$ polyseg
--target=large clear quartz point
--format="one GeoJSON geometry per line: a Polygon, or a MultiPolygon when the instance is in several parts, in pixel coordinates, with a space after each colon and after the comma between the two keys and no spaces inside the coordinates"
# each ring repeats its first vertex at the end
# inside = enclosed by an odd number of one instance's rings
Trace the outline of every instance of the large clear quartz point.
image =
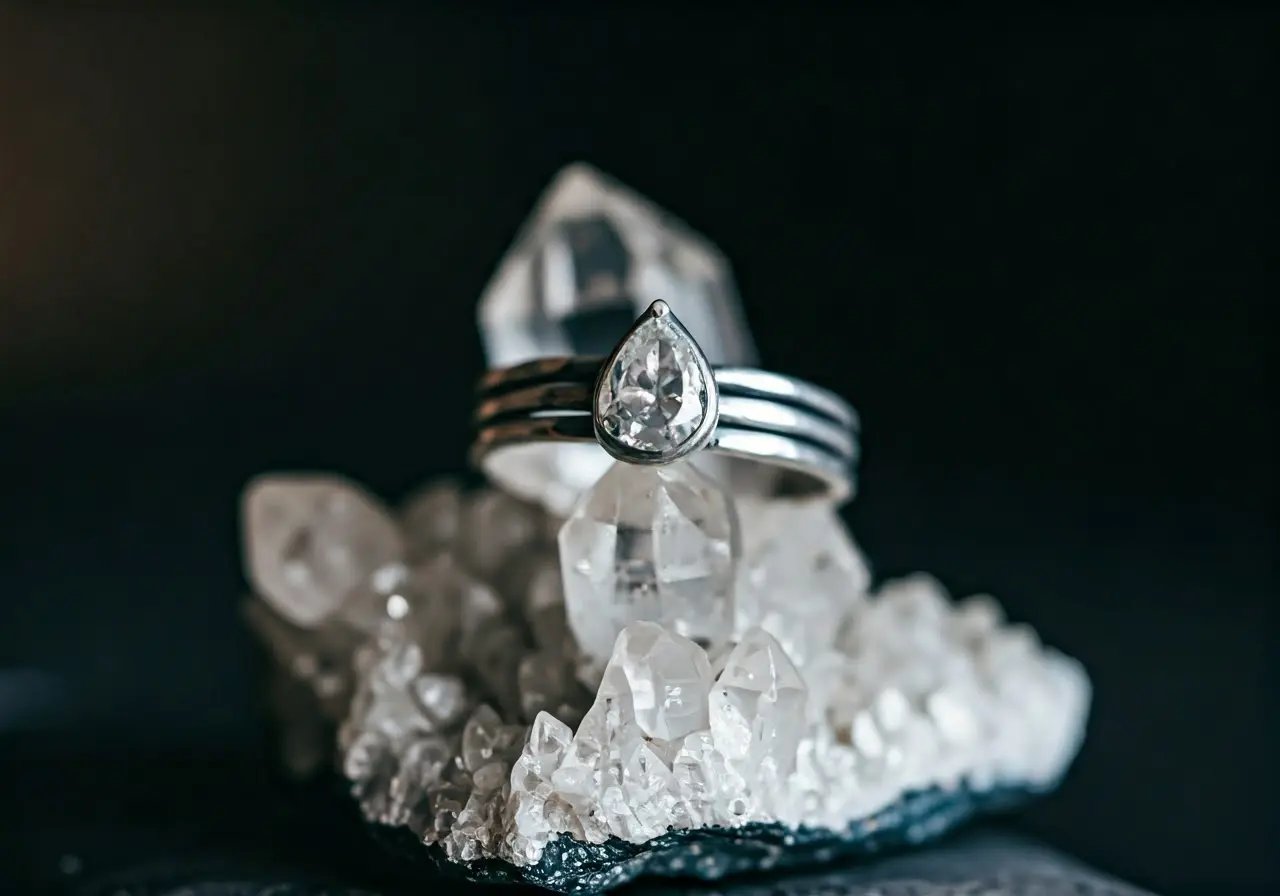
{"type": "Polygon", "coordinates": [[[833,506],[824,503],[742,498],[736,501],[742,534],[742,558],[735,595],[738,632],[759,626],[777,638],[791,660],[802,668],[835,644],[840,621],[865,600],[870,578],[866,563],[833,506]]]}
{"type": "Polygon", "coordinates": [[[797,748],[805,728],[806,714],[806,688],[799,673],[777,641],[761,628],[747,631],[729,656],[710,696],[710,727],[716,747],[736,770],[748,779],[777,780],[789,774],[795,766],[797,748]]]}
{"type": "Polygon", "coordinates": [[[559,532],[559,546],[568,621],[584,658],[599,665],[609,659],[620,631],[634,621],[656,622],[672,632],[707,645],[719,645],[731,635],[733,614],[732,594],[740,541],[736,513],[730,495],[687,463],[656,468],[616,463],[583,499],[559,532]]]}
{"type": "Polygon", "coordinates": [[[336,611],[350,592],[382,565],[401,559],[405,547],[400,529],[388,511],[365,491],[340,477],[274,475],[257,478],[246,487],[242,500],[243,534],[248,575],[258,593],[282,616],[301,627],[312,627],[336,611]]]}
{"type": "Polygon", "coordinates": [[[578,163],[563,169],[551,184],[485,290],[479,306],[480,325],[489,366],[498,367],[551,355],[607,355],[636,318],[656,299],[667,301],[716,364],[755,365],[756,349],[745,324],[728,261],[711,243],[662,210],[588,165],[578,163]]]}
{"type": "MultiPolygon", "coordinates": [[[[724,256],[706,240],[646,200],[588,166],[577,163],[564,169],[553,181],[486,288],[479,305],[479,322],[489,367],[503,367],[539,357],[571,355],[609,355],[636,319],[656,300],[665,300],[714,364],[755,366],[757,351],[744,319],[730,268],[724,256]]],[[[508,490],[562,512],[609,467],[609,457],[595,445],[537,445],[494,455],[486,472],[508,490]]]]}

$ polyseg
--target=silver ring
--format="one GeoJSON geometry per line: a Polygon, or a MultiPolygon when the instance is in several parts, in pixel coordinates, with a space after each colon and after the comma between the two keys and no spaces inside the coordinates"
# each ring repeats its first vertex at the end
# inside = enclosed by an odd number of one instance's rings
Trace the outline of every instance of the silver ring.
{"type": "Polygon", "coordinates": [[[773,466],[779,473],[773,491],[842,501],[851,494],[858,452],[856,411],[834,393],[803,381],[769,372],[739,367],[712,368],[699,346],[663,301],[657,301],[640,317],[608,358],[547,358],[485,373],[478,385],[472,462],[486,470],[504,454],[531,445],[596,443],[618,461],[642,465],[666,465],[703,449],[731,459],[773,466]]]}

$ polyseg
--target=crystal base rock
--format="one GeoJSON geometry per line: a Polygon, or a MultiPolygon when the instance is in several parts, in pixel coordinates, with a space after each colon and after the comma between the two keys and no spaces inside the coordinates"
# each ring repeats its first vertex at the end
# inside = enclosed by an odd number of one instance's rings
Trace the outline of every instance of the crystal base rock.
{"type": "Polygon", "coordinates": [[[960,788],[948,791],[936,789],[905,795],[894,804],[843,829],[793,828],[782,824],[753,822],[736,828],[707,827],[670,831],[640,845],[614,838],[600,844],[584,844],[566,835],[550,842],[536,863],[521,866],[494,859],[464,863],[452,862],[441,848],[426,848],[404,829],[376,825],[371,829],[380,843],[404,865],[480,883],[532,885],[575,896],[601,892],[647,877],[712,881],[753,872],[779,872],[880,855],[938,839],[979,814],[1008,811],[1041,794],[1044,790],[1011,788],[982,791],[960,788]]]}

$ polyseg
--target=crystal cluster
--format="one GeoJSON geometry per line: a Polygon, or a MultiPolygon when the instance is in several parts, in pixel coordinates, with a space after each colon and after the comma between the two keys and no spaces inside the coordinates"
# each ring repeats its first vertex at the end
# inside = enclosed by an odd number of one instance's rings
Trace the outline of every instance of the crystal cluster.
{"type": "Polygon", "coordinates": [[[867,565],[832,509],[818,505],[733,499],[687,465],[652,468],[617,465],[586,495],[566,522],[492,488],[468,493],[449,481],[434,482],[394,512],[358,487],[337,477],[267,477],[250,485],[244,503],[250,620],[272,655],[286,758],[299,773],[335,763],[370,821],[407,828],[457,863],[490,858],[529,868],[561,837],[584,844],[647,843],[677,830],[773,823],[793,829],[842,831],[928,788],[1045,787],[1057,781],[1079,746],[1089,697],[1088,681],[1077,663],[1040,645],[1029,628],[1007,625],[990,597],[953,602],[934,579],[917,575],[868,591],[867,565]]]}

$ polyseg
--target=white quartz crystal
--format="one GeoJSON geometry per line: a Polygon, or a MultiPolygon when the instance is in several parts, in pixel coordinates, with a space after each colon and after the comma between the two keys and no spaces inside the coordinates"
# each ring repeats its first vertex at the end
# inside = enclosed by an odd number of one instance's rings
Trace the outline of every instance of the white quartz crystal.
{"type": "Polygon", "coordinates": [[[242,503],[245,554],[249,577],[259,595],[287,620],[308,627],[327,617],[340,605],[347,593],[380,566],[401,558],[405,547],[401,531],[387,511],[371,495],[348,481],[332,476],[275,476],[258,477],[246,488],[242,503]]]}
{"type": "Polygon", "coordinates": [[[615,645],[614,654],[627,681],[638,726],[647,738],[671,743],[694,731],[706,729],[708,725],[707,695],[713,679],[710,663],[704,649],[688,639],[672,633],[655,623],[637,621],[623,630],[615,645]]]}
{"type": "MultiPolygon", "coordinates": [[[[450,484],[429,485],[402,508],[395,532],[366,540],[392,518],[367,497],[337,515],[301,500],[291,477],[264,480],[283,487],[269,504],[290,507],[289,526],[248,515],[252,581],[260,593],[246,608],[254,629],[272,653],[286,759],[301,773],[325,760],[325,731],[364,814],[376,822],[404,826],[457,862],[496,858],[527,866],[559,835],[595,844],[614,837],[641,844],[673,827],[734,826],[757,820],[835,829],[867,817],[913,791],[938,786],[1052,785],[1079,748],[1090,696],[1088,681],[1077,662],[1041,645],[1031,628],[1007,624],[996,601],[980,595],[957,602],[929,575],[909,576],[868,593],[866,564],[831,508],[743,501],[741,532],[729,497],[686,465],[663,468],[615,467],[560,528],[560,558],[547,542],[558,521],[503,494],[460,495],[450,484]],[[308,561],[320,571],[280,592],[277,579],[253,571],[281,554],[279,530],[293,527],[353,540],[359,550],[322,550],[308,561]],[[284,607],[312,607],[302,623],[284,607]],[[740,596],[735,628],[731,617],[733,585],[740,596]]],[[[315,495],[362,495],[354,487],[323,480],[315,495]]]]}
{"type": "Polygon", "coordinates": [[[710,727],[716,748],[745,779],[770,779],[770,783],[789,775],[795,764],[796,750],[803,731],[806,714],[806,687],[795,666],[775,639],[761,628],[747,631],[728,657],[711,693],[710,704],[710,727]]]}
{"type": "Polygon", "coordinates": [[[775,637],[793,661],[803,666],[834,645],[838,628],[830,622],[843,619],[865,596],[870,580],[867,564],[832,507],[824,503],[741,498],[736,501],[742,534],[742,557],[735,598],[739,633],[758,626],[775,637]]]}
{"type": "Polygon", "coordinates": [[[738,523],[731,498],[718,486],[687,463],[655,468],[618,463],[592,488],[560,530],[559,546],[568,622],[585,657],[600,664],[609,658],[620,630],[636,620],[658,622],[678,634],[712,645],[724,642],[732,632],[732,592],[739,547],[738,523]]]}

